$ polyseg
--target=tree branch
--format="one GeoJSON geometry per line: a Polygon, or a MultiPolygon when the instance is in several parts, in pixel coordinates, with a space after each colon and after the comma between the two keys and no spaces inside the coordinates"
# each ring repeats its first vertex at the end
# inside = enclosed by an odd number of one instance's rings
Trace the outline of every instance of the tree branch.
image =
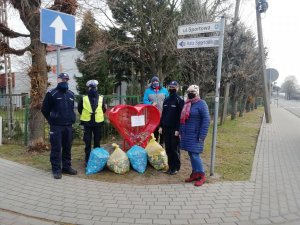
{"type": "Polygon", "coordinates": [[[1,33],[6,37],[14,38],[21,37],[30,37],[30,35],[26,34],[22,34],[14,31],[8,28],[5,24],[1,23],[0,24],[0,33],[1,33]]]}
{"type": "Polygon", "coordinates": [[[0,56],[3,56],[5,54],[12,54],[20,56],[24,54],[25,52],[30,50],[30,46],[25,47],[27,48],[17,50],[13,48],[10,48],[5,42],[1,41],[0,44],[0,56]]]}
{"type": "Polygon", "coordinates": [[[55,0],[53,6],[52,5],[49,9],[58,11],[69,14],[74,15],[76,14],[76,9],[77,11],[78,5],[77,0],[55,0]]]}

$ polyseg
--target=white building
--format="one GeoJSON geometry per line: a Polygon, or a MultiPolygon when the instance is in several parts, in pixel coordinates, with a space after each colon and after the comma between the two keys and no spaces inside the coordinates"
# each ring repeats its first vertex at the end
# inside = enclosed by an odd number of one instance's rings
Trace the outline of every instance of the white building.
{"type": "MultiPolygon", "coordinates": [[[[81,57],[82,53],[77,50],[77,49],[66,48],[60,50],[60,72],[63,72],[69,74],[70,78],[69,82],[69,89],[75,93],[75,94],[79,94],[76,88],[77,84],[76,79],[75,81],[75,76],[79,77],[83,76],[82,75],[78,70],[76,63],[76,60],[81,57]]],[[[46,57],[47,64],[51,67],[51,71],[48,74],[48,82],[50,83],[50,87],[48,88],[52,88],[56,87],[57,83],[57,74],[56,70],[57,66],[57,53],[55,48],[51,47],[50,47],[46,57]]]]}
{"type": "MultiPolygon", "coordinates": [[[[77,58],[81,57],[81,53],[77,49],[65,48],[60,50],[60,56],[61,72],[68,73],[70,77],[69,84],[69,89],[76,94],[79,94],[76,88],[77,84],[76,79],[75,81],[75,76],[82,76],[82,74],[78,71],[76,63],[77,58]]],[[[30,83],[30,79],[26,71],[23,72],[16,72],[12,73],[12,95],[13,93],[12,100],[13,106],[18,108],[20,107],[24,107],[25,101],[18,96],[13,95],[26,94],[30,94],[30,89],[31,85],[30,83]]],[[[57,57],[56,50],[53,46],[47,47],[48,52],[46,56],[47,65],[50,65],[51,70],[48,74],[48,81],[50,84],[49,89],[56,87],[57,83],[57,76],[56,72],[57,62],[57,57]]],[[[7,79],[5,75],[4,70],[0,75],[0,94],[8,93],[7,86],[7,79]]],[[[7,105],[8,97],[2,96],[0,99],[0,106],[7,105]]]]}

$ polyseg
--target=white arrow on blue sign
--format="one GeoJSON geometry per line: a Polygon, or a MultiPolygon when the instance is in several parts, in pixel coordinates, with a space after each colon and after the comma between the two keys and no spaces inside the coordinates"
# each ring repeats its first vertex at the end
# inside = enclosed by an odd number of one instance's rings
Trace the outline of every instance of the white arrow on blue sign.
{"type": "Polygon", "coordinates": [[[55,11],[47,9],[41,9],[40,18],[40,40],[42,43],[56,45],[64,46],[74,48],[76,47],[76,43],[75,20],[75,16],[55,11]]]}

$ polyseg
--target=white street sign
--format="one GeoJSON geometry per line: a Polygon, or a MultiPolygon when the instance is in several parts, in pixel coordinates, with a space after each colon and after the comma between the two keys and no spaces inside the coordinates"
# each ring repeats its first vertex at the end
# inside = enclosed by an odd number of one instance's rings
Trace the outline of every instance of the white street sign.
{"type": "Polygon", "coordinates": [[[182,39],[178,39],[177,44],[177,49],[197,48],[212,47],[218,47],[219,45],[219,43],[220,37],[216,36],[211,36],[213,37],[206,37],[192,38],[182,39]]]}
{"type": "Polygon", "coordinates": [[[178,27],[178,35],[198,34],[202,33],[219,32],[220,30],[220,23],[218,22],[215,22],[211,23],[203,23],[195,24],[183,25],[178,27]]]}

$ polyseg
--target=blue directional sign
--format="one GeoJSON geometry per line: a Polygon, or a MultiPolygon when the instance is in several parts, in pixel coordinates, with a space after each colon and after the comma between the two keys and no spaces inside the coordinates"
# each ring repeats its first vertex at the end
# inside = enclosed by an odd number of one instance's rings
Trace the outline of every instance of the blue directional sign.
{"type": "Polygon", "coordinates": [[[76,47],[76,43],[75,22],[75,16],[55,11],[46,9],[41,9],[40,18],[40,40],[42,43],[69,47],[74,48],[76,47]]]}

